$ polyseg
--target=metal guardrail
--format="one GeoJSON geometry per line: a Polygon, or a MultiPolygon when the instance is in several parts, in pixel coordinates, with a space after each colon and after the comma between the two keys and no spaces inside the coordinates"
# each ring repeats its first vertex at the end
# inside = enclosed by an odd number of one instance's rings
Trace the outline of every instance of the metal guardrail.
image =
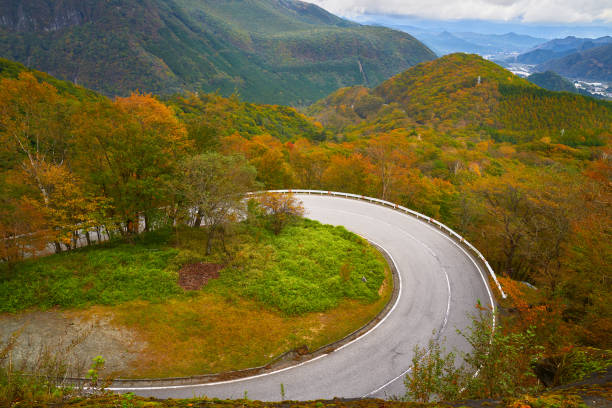
{"type": "Polygon", "coordinates": [[[307,194],[335,196],[355,199],[374,203],[397,210],[406,214],[410,214],[420,220],[425,220],[427,223],[436,225],[442,231],[453,237],[471,251],[485,266],[490,275],[494,281],[503,298],[507,297],[498,280],[495,273],[483,255],[469,242],[463,237],[447,226],[436,220],[423,214],[397,204],[384,200],[366,196],[348,193],[329,191],[316,190],[296,189],[288,189],[286,190],[270,190],[247,193],[247,195],[253,195],[262,194],[267,192],[307,194]]]}
{"type": "Polygon", "coordinates": [[[494,281],[503,299],[507,297],[492,268],[481,252],[463,237],[442,223],[430,217],[400,205],[383,200],[366,196],[348,193],[329,191],[316,190],[294,189],[287,190],[272,190],[249,193],[249,195],[253,195],[262,194],[267,192],[278,193],[284,193],[307,194],[320,195],[335,196],[355,199],[374,203],[397,210],[415,217],[419,220],[423,220],[438,227],[442,231],[454,238],[461,244],[468,248],[485,266],[488,272],[494,281]]]}

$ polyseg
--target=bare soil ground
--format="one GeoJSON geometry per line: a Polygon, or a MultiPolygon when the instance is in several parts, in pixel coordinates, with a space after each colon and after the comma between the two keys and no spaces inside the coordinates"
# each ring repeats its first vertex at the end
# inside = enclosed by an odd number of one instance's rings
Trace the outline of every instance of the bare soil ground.
{"type": "Polygon", "coordinates": [[[178,283],[184,290],[198,290],[207,284],[209,280],[218,278],[220,272],[225,266],[220,264],[198,262],[193,264],[186,265],[178,271],[179,275],[178,283]]]}
{"type": "Polygon", "coordinates": [[[8,314],[0,315],[0,345],[5,345],[13,335],[18,336],[15,346],[10,351],[11,362],[14,366],[32,369],[46,361],[65,364],[72,369],[66,375],[81,377],[85,376],[93,358],[100,355],[107,361],[102,375],[112,375],[126,370],[146,346],[146,343],[133,341],[137,338],[130,330],[113,326],[108,319],[84,311],[66,312],[53,310],[29,312],[13,315],[8,314]]]}

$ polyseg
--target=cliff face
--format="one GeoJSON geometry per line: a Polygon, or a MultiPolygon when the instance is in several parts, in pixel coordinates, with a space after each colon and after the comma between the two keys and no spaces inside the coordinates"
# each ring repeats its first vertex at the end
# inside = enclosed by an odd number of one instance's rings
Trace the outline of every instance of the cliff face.
{"type": "Polygon", "coordinates": [[[69,0],[53,1],[35,0],[33,1],[24,2],[4,1],[0,2],[0,26],[11,31],[26,32],[53,32],[67,27],[76,26],[92,19],[94,10],[87,1],[69,0]]]}

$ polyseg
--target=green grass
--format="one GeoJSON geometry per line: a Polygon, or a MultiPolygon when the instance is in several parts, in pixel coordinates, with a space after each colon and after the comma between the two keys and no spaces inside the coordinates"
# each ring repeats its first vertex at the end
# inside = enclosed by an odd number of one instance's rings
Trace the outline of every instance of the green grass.
{"type": "Polygon", "coordinates": [[[169,377],[221,372],[263,365],[289,350],[306,347],[313,350],[340,339],[366,324],[382,310],[392,296],[392,278],[381,254],[360,238],[341,227],[335,227],[304,219],[275,235],[256,223],[238,224],[229,230],[226,238],[227,254],[216,240],[212,255],[205,257],[206,230],[182,227],[178,232],[163,230],[143,235],[133,243],[117,242],[19,263],[10,271],[5,270],[0,277],[0,312],[16,312],[28,309],[46,309],[56,306],[69,310],[72,318],[85,321],[102,319],[130,332],[134,342],[143,345],[143,349],[125,370],[114,374],[126,377],[169,377]],[[218,279],[211,280],[202,290],[186,292],[177,285],[177,272],[184,265],[200,261],[226,264],[218,279]]]}
{"type": "Polygon", "coordinates": [[[153,301],[162,300],[182,293],[181,289],[176,283],[177,273],[167,267],[169,263],[178,253],[177,249],[163,246],[153,238],[164,240],[164,235],[157,233],[133,244],[121,243],[104,245],[22,262],[9,271],[4,270],[0,287],[0,312],[15,312],[34,307],[46,309],[56,306],[64,308],[79,308],[94,304],[111,305],[135,299],[144,299],[153,301]]]}
{"type": "Polygon", "coordinates": [[[67,308],[84,308],[94,305],[115,305],[133,300],[160,302],[173,298],[187,298],[194,295],[184,292],[177,284],[177,272],[183,264],[199,261],[221,262],[227,265],[219,279],[213,281],[202,291],[219,294],[230,299],[237,296],[253,299],[287,315],[326,311],[335,307],[344,299],[372,302],[378,299],[378,290],[384,280],[384,266],[375,250],[360,238],[340,227],[332,227],[308,220],[302,220],[276,236],[265,230],[241,225],[228,237],[229,257],[218,250],[209,257],[203,256],[206,234],[204,230],[184,229],[177,236],[167,229],[147,234],[132,243],[116,242],[37,259],[28,260],[15,265],[12,270],[2,269],[0,288],[0,312],[16,312],[32,308],[47,309],[54,307],[67,308]]]}
{"type": "Polygon", "coordinates": [[[223,274],[222,282],[233,287],[236,292],[247,297],[254,298],[287,314],[297,314],[326,311],[337,306],[343,298],[372,302],[378,299],[378,290],[384,278],[384,266],[376,256],[374,251],[360,238],[341,227],[330,227],[313,221],[305,220],[298,225],[290,226],[279,237],[269,236],[264,241],[270,248],[270,252],[259,253],[250,263],[250,268],[234,268],[223,274]],[[343,267],[349,273],[344,279],[341,275],[340,271],[343,267]],[[267,262],[268,255],[274,262],[267,262]],[[366,282],[362,281],[362,277],[366,277],[366,282]]]}

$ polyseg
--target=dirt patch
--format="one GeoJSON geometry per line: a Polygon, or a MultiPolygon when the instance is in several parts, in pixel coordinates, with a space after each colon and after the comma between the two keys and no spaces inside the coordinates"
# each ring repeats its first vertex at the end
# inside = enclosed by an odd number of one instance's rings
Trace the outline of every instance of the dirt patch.
{"type": "Polygon", "coordinates": [[[208,281],[219,277],[220,270],[224,268],[224,265],[211,263],[204,263],[200,262],[198,263],[190,264],[185,266],[179,270],[179,276],[178,283],[184,290],[200,290],[208,281]]]}
{"type": "Polygon", "coordinates": [[[388,280],[386,277],[383,281],[383,282],[378,291],[378,295],[380,296],[384,296],[383,295],[387,289],[388,285],[388,280]]]}
{"type": "Polygon", "coordinates": [[[103,375],[126,371],[132,362],[136,360],[146,346],[143,342],[137,341],[134,333],[130,330],[113,325],[109,316],[103,316],[95,313],[91,310],[64,312],[56,310],[45,311],[26,312],[15,315],[5,314],[0,316],[0,347],[7,344],[11,336],[16,336],[16,343],[10,350],[10,359],[15,367],[30,371],[52,359],[67,366],[67,376],[81,377],[85,376],[93,358],[100,355],[106,360],[103,375]]]}

